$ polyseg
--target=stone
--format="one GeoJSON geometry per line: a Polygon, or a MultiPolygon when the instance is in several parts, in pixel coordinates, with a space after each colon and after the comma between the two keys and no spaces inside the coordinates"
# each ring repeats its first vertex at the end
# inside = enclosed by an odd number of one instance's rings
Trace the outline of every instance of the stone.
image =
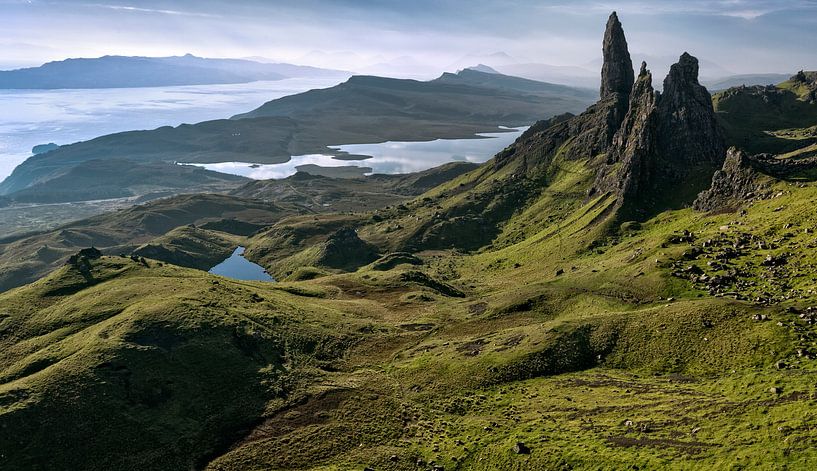
{"type": "Polygon", "coordinates": [[[617,93],[628,95],[633,87],[634,79],[633,67],[624,32],[616,12],[612,12],[608,20],[603,41],[603,60],[600,96],[604,98],[617,93]]]}
{"type": "Polygon", "coordinates": [[[716,119],[709,92],[698,81],[698,60],[685,52],[665,79],[663,94],[656,93],[652,86],[652,76],[644,62],[630,94],[628,109],[607,153],[607,162],[598,169],[594,189],[615,194],[618,213],[621,219],[643,220],[656,213],[685,202],[673,200],[672,195],[688,191],[690,185],[702,192],[709,183],[708,179],[701,179],[699,175],[711,175],[723,165],[726,149],[723,133],[716,119]]]}
{"type": "Polygon", "coordinates": [[[664,162],[672,167],[670,170],[681,175],[685,173],[683,166],[708,164],[720,169],[724,161],[726,150],[724,135],[716,119],[711,95],[698,81],[699,65],[697,59],[684,51],[677,62],[671,66],[669,73],[663,83],[663,91],[659,100],[659,128],[658,151],[664,162]]]}
{"type": "MultiPolygon", "coordinates": [[[[710,188],[700,193],[693,204],[693,208],[699,211],[732,210],[745,202],[743,195],[758,191],[761,185],[758,181],[759,173],[753,166],[749,157],[742,151],[732,146],[727,152],[722,168],[713,175],[710,188]]],[[[762,242],[758,243],[766,245],[762,242]]]]}
{"type": "Polygon", "coordinates": [[[516,454],[530,454],[530,449],[522,442],[517,442],[512,449],[512,451],[516,454]]]}
{"type": "Polygon", "coordinates": [[[771,267],[785,265],[787,262],[787,257],[784,253],[779,255],[768,255],[760,265],[766,266],[770,266],[771,267]]]}

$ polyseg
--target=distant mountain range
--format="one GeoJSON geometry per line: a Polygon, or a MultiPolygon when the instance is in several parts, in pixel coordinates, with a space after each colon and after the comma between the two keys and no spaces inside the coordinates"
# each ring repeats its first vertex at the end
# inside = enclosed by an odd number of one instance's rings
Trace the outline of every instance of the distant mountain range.
{"type": "MultiPolygon", "coordinates": [[[[576,87],[597,89],[600,83],[598,71],[602,63],[600,58],[579,66],[569,66],[530,62],[515,58],[503,52],[498,52],[488,55],[467,55],[447,67],[454,70],[468,68],[485,72],[492,71],[513,76],[539,81],[576,87]]],[[[748,86],[778,84],[787,80],[791,74],[771,73],[735,74],[712,61],[702,60],[700,64],[701,70],[701,83],[714,91],[742,85],[748,86]]],[[[675,57],[654,56],[643,54],[635,54],[633,60],[645,60],[656,73],[664,73],[676,59],[675,57]]]]}
{"type": "Polygon", "coordinates": [[[598,96],[596,91],[571,87],[471,69],[465,69],[455,73],[445,73],[435,80],[423,81],[366,76],[354,76],[346,82],[327,89],[315,90],[271,101],[248,113],[237,115],[233,119],[268,117],[309,117],[310,121],[335,112],[349,120],[354,115],[360,118],[410,116],[414,119],[419,118],[452,122],[485,123],[516,125],[530,124],[533,116],[551,116],[566,112],[579,113],[598,96]]]}
{"type": "Polygon", "coordinates": [[[4,71],[0,71],[0,89],[68,89],[91,88],[123,88],[244,83],[303,77],[340,77],[352,75],[348,72],[282,63],[264,63],[241,59],[218,59],[202,58],[188,54],[183,56],[159,57],[106,56],[98,58],[79,58],[47,63],[38,67],[4,71]]]}
{"type": "MultiPolygon", "coordinates": [[[[275,164],[289,161],[292,155],[321,154],[350,157],[328,146],[393,141],[419,141],[443,138],[467,138],[481,132],[500,131],[499,126],[524,126],[559,114],[580,112],[597,98],[598,92],[473,70],[463,70],[456,74],[447,73],[428,82],[358,75],[334,87],[310,91],[271,101],[250,112],[227,119],[153,130],[119,133],[60,147],[29,158],[0,184],[0,194],[19,202],[58,202],[140,195],[157,190],[154,182],[162,180],[161,191],[172,187],[189,191],[190,186],[183,181],[188,175],[174,171],[175,180],[150,178],[149,171],[164,172],[176,162],[194,163],[239,162],[275,164]],[[81,165],[96,168],[94,182],[78,178],[71,169],[81,165]],[[88,161],[106,161],[105,167],[88,161]],[[137,167],[139,176],[128,175],[137,167]],[[151,166],[133,166],[153,162],[151,166]]],[[[214,180],[212,174],[190,174],[208,185],[233,183],[214,180]]]]}

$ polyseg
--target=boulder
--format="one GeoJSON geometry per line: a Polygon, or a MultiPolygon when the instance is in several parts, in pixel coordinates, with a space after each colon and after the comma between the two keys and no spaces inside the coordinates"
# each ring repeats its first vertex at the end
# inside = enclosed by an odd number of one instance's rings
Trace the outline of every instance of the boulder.
{"type": "Polygon", "coordinates": [[[728,151],[721,169],[714,173],[710,188],[700,193],[692,205],[695,209],[701,211],[717,211],[734,210],[754,197],[759,192],[762,185],[759,179],[759,174],[752,164],[750,158],[742,151],[732,146],[728,151]]]}

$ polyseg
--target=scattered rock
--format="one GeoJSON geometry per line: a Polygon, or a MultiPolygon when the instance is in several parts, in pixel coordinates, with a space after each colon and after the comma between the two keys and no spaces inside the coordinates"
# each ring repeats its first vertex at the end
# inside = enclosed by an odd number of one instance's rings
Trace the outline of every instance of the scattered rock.
{"type": "Polygon", "coordinates": [[[530,449],[522,442],[517,442],[512,449],[512,451],[516,454],[530,454],[530,449]]]}

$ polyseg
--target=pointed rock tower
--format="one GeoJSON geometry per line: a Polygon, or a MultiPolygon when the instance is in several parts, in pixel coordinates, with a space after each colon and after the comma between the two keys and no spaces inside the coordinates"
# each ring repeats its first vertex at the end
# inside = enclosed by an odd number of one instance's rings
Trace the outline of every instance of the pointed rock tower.
{"type": "Polygon", "coordinates": [[[603,64],[601,74],[601,81],[600,96],[602,100],[619,93],[626,97],[630,95],[634,82],[634,71],[625,36],[622,26],[615,11],[610,16],[607,23],[602,46],[603,58],[603,64]]]}
{"type": "Polygon", "coordinates": [[[569,139],[573,139],[573,145],[565,151],[565,157],[572,160],[591,157],[607,152],[608,149],[628,110],[629,99],[634,83],[634,76],[631,59],[623,29],[615,12],[609,17],[604,35],[602,50],[604,60],[601,77],[600,100],[580,115],[559,123],[547,130],[544,137],[553,143],[548,150],[552,151],[569,139]]]}
{"type": "Polygon", "coordinates": [[[620,126],[628,109],[629,98],[634,85],[634,75],[633,66],[623,28],[615,12],[612,13],[608,19],[603,40],[602,50],[603,56],[603,64],[601,73],[600,102],[606,104],[607,112],[607,132],[611,138],[620,126]]]}
{"type": "MultiPolygon", "coordinates": [[[[657,145],[658,114],[657,97],[652,86],[652,76],[645,63],[642,63],[638,78],[633,87],[627,113],[618,131],[608,152],[607,162],[598,173],[595,188],[607,193],[612,193],[616,195],[621,206],[648,198],[649,182],[655,172],[654,161],[657,145]]],[[[627,212],[637,211],[637,208],[627,208],[627,212]]]]}
{"type": "Polygon", "coordinates": [[[722,131],[716,120],[711,96],[705,87],[699,84],[698,79],[699,66],[696,58],[684,52],[677,63],[671,66],[668,76],[665,78],[659,107],[660,121],[659,133],[660,137],[659,153],[668,164],[683,167],[690,165],[712,165],[716,169],[721,167],[725,158],[726,146],[722,131]]]}
{"type": "Polygon", "coordinates": [[[651,84],[651,75],[644,64],[631,92],[627,113],[607,153],[606,163],[599,168],[594,188],[598,191],[615,195],[619,219],[643,219],[663,210],[681,207],[692,203],[698,193],[709,186],[713,173],[723,165],[726,148],[721,128],[716,120],[710,94],[698,81],[698,60],[685,52],[672,67],[664,83],[664,93],[655,93],[651,84]]]}

